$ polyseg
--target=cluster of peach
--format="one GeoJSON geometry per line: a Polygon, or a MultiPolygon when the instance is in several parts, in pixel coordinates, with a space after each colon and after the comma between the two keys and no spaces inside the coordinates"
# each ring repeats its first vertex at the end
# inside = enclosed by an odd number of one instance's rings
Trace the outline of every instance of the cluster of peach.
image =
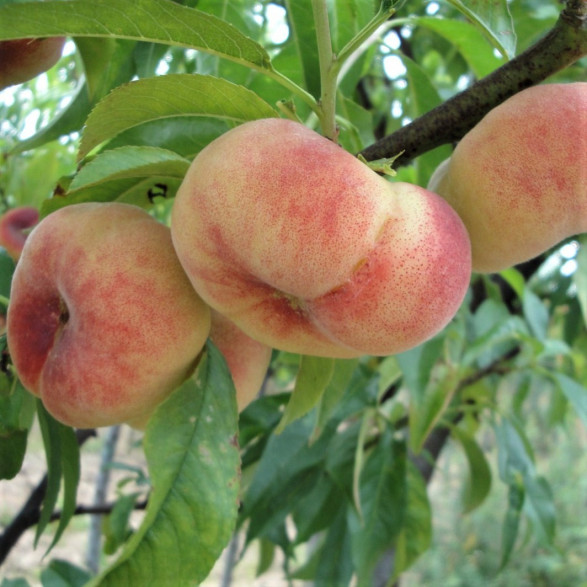
{"type": "Polygon", "coordinates": [[[587,226],[586,190],[587,83],[541,86],[521,92],[490,112],[459,144],[450,160],[441,166],[427,188],[383,178],[350,153],[301,124],[283,119],[262,119],[242,124],[213,141],[196,156],[175,198],[170,229],[137,206],[119,203],[78,203],[52,213],[35,226],[25,242],[21,229],[37,221],[9,222],[0,233],[19,238],[13,250],[20,255],[13,280],[7,322],[8,348],[23,385],[40,398],[57,419],[80,428],[127,422],[140,428],[163,399],[194,372],[208,336],[222,350],[232,375],[241,409],[256,395],[266,373],[273,348],[300,354],[339,358],[393,354],[412,348],[438,333],[454,317],[466,294],[472,271],[497,271],[536,255],[587,226]]]}

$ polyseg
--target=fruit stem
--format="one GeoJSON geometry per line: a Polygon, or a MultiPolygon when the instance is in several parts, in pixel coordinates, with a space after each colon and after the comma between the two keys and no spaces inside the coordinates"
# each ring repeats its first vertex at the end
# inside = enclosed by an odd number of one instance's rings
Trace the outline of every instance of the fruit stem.
{"type": "Polygon", "coordinates": [[[337,76],[336,57],[333,52],[328,12],[326,0],[312,0],[312,6],[316,32],[319,61],[321,88],[321,95],[319,103],[320,109],[318,115],[324,136],[336,142],[338,133],[335,116],[336,112],[336,98],[337,76]]]}

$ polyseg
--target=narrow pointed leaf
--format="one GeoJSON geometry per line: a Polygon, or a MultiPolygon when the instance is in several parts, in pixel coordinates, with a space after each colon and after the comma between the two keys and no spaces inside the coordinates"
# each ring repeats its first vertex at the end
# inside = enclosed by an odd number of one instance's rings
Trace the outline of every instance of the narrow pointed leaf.
{"type": "Polygon", "coordinates": [[[490,2],[486,0],[449,0],[447,1],[459,10],[484,33],[493,45],[502,55],[506,56],[510,59],[514,57],[516,52],[516,44],[517,40],[507,0],[494,0],[490,2]]]}
{"type": "Polygon", "coordinates": [[[407,494],[406,475],[406,447],[404,442],[394,440],[392,431],[388,428],[383,434],[379,444],[370,455],[362,471],[360,487],[361,507],[363,515],[362,520],[354,510],[349,510],[349,526],[351,530],[352,554],[358,577],[358,587],[367,587],[373,584],[373,571],[379,557],[395,543],[403,527],[406,513],[407,494]]]}
{"type": "Polygon", "coordinates": [[[239,483],[239,453],[236,441],[237,423],[236,393],[224,359],[214,345],[208,344],[196,372],[161,405],[148,423],[145,438],[145,452],[152,482],[152,490],[143,523],[126,545],[118,561],[91,585],[105,586],[136,585],[179,585],[198,584],[206,577],[232,536],[237,514],[239,483]]]}
{"type": "Polygon", "coordinates": [[[562,392],[579,416],[587,427],[587,388],[569,377],[561,373],[554,373],[553,376],[559,387],[562,392]]]}
{"type": "Polygon", "coordinates": [[[189,160],[169,150],[149,147],[128,146],[110,150],[100,154],[94,159],[84,166],[74,178],[70,185],[70,191],[74,191],[80,188],[106,181],[138,177],[157,176],[166,176],[180,178],[184,177],[190,164],[189,160]]]}
{"type": "Polygon", "coordinates": [[[464,513],[471,511],[478,507],[485,499],[489,493],[491,486],[491,471],[483,452],[473,437],[459,427],[452,428],[452,436],[457,439],[463,447],[469,468],[469,474],[466,484],[463,500],[464,513]]]}
{"type": "Polygon", "coordinates": [[[407,569],[429,548],[432,537],[432,512],[430,503],[428,499],[426,484],[417,468],[410,462],[407,471],[407,504],[404,525],[398,538],[394,564],[394,573],[392,581],[396,579],[407,569]]]}
{"type": "Polygon", "coordinates": [[[334,372],[334,359],[328,358],[309,356],[304,355],[300,357],[300,366],[293,392],[289,401],[282,419],[276,429],[276,433],[282,432],[288,424],[306,414],[317,405],[331,380],[334,372]]]}

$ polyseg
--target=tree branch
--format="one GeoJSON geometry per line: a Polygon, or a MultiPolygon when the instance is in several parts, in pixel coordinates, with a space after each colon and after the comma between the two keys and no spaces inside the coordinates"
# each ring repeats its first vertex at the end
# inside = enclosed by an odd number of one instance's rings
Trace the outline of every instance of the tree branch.
{"type": "MultiPolygon", "coordinates": [[[[46,473],[32,492],[27,500],[18,513],[0,536],[0,565],[2,564],[23,533],[31,527],[37,524],[40,518],[41,507],[46,494],[47,486],[47,475],[46,473]]],[[[95,436],[95,430],[91,429],[85,430],[77,430],[76,435],[78,443],[81,447],[90,437],[95,436]]]]}
{"type": "Polygon", "coordinates": [[[420,155],[442,145],[458,141],[492,109],[521,90],[537,84],[574,63],[587,54],[587,2],[583,0],[568,0],[555,25],[541,40],[516,57],[470,87],[412,122],[364,149],[361,153],[368,161],[395,156],[403,150],[403,154],[394,161],[394,168],[404,166],[420,155]]]}

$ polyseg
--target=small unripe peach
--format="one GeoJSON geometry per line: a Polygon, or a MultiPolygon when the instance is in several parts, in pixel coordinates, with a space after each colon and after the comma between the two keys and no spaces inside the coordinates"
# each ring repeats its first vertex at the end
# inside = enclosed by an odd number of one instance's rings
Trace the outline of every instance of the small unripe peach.
{"type": "Polygon", "coordinates": [[[265,119],[246,123],[220,136],[197,155],[179,189],[172,211],[172,238],[180,260],[197,291],[209,305],[232,320],[248,335],[271,347],[297,353],[345,358],[366,354],[387,355],[415,346],[434,335],[450,321],[462,302],[470,277],[470,246],[466,230],[456,213],[439,197],[423,188],[405,183],[387,181],[342,148],[299,123],[281,119],[265,119]]]}
{"type": "Polygon", "coordinates": [[[474,271],[495,272],[538,256],[566,238],[587,231],[587,83],[539,85],[520,92],[493,109],[460,141],[450,159],[440,166],[431,179],[428,188],[442,196],[458,213],[467,227],[471,239],[474,271]]]}
{"type": "Polygon", "coordinates": [[[50,37],[41,39],[21,39],[0,41],[0,91],[10,86],[22,83],[30,80],[54,66],[60,58],[65,41],[65,37],[50,37]]]}
{"type": "Polygon", "coordinates": [[[194,291],[175,255],[169,229],[139,207],[118,203],[84,203],[65,207],[44,218],[28,236],[13,277],[7,320],[7,337],[10,354],[23,385],[42,400],[48,411],[63,423],[80,428],[99,427],[125,422],[144,424],[145,419],[161,401],[188,377],[194,369],[210,328],[210,310],[194,291]]]}

